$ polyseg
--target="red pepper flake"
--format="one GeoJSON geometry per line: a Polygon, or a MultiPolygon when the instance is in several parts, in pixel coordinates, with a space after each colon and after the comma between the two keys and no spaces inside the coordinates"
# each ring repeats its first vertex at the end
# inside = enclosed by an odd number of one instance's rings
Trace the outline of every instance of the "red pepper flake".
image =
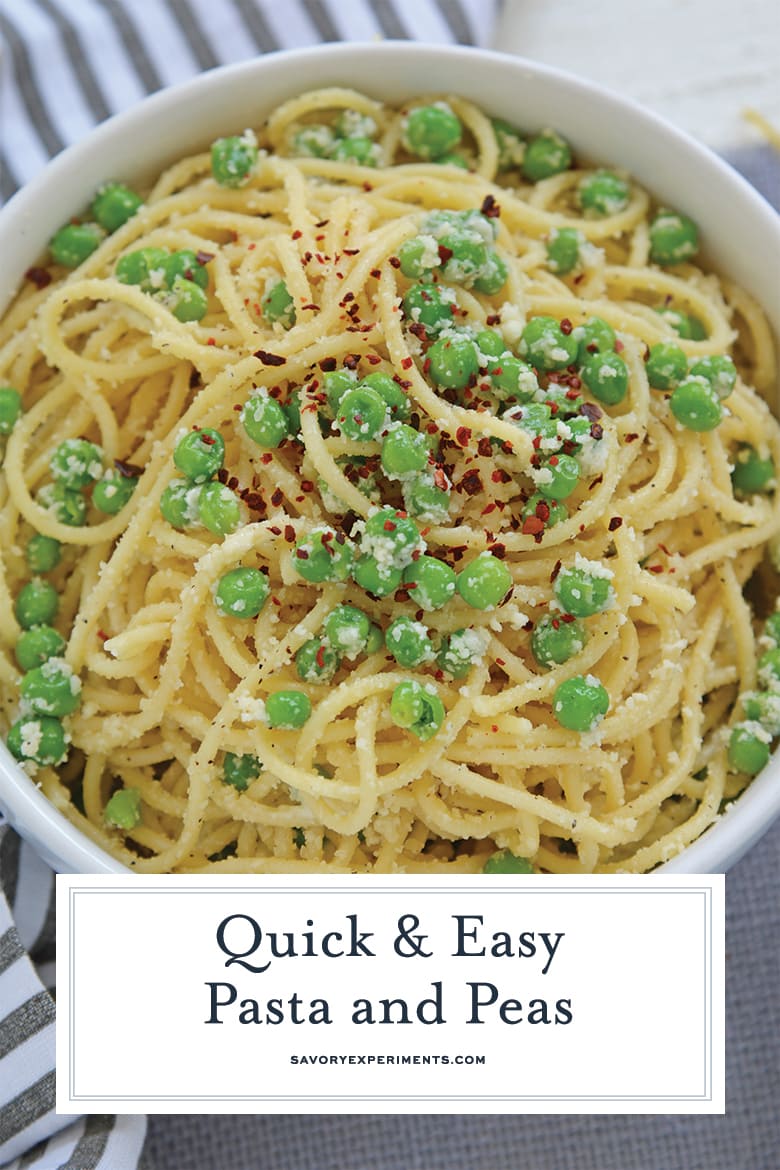
{"type": "Polygon", "coordinates": [[[482,214],[489,218],[499,218],[501,211],[500,206],[492,194],[487,194],[482,202],[481,209],[482,214]]]}
{"type": "Polygon", "coordinates": [[[571,333],[573,328],[572,323],[568,318],[563,318],[560,323],[560,328],[562,333],[567,336],[571,333]]]}
{"type": "Polygon", "coordinates": [[[471,429],[465,426],[458,426],[455,437],[461,447],[466,447],[471,439],[472,433],[471,429]]]}
{"type": "Polygon", "coordinates": [[[453,250],[444,245],[440,244],[438,247],[438,254],[440,262],[444,264],[453,256],[453,250]]]}
{"type": "Polygon", "coordinates": [[[591,423],[590,432],[591,437],[595,440],[601,440],[603,437],[603,427],[598,423],[591,423]]]}
{"type": "Polygon", "coordinates": [[[450,554],[453,561],[459,562],[467,551],[468,546],[457,546],[450,549],[450,554]]]}
{"type": "Polygon", "coordinates": [[[314,485],[312,481],[306,480],[301,480],[301,489],[306,493],[310,493],[314,491],[314,485]]]}
{"type": "Polygon", "coordinates": [[[345,294],[343,298],[339,303],[341,307],[345,306],[350,302],[355,300],[355,293],[350,291],[345,294]]]}
{"type": "Polygon", "coordinates": [[[497,733],[499,729],[497,724],[492,724],[491,726],[491,730],[493,733],[497,733]]]}
{"type": "Polygon", "coordinates": [[[320,369],[324,372],[333,372],[337,367],[337,361],[335,357],[327,357],[319,362],[320,369]]]}
{"type": "Polygon", "coordinates": [[[662,543],[660,541],[658,546],[666,555],[670,557],[674,554],[662,543]]]}
{"type": "Polygon", "coordinates": [[[619,338],[615,340],[614,346],[615,352],[619,353],[623,351],[625,347],[623,342],[619,338]]]}
{"type": "Polygon", "coordinates": [[[475,467],[466,472],[460,481],[458,488],[469,496],[474,496],[483,490],[483,483],[479,472],[475,467]]]}
{"type": "Polygon", "coordinates": [[[588,491],[590,491],[603,482],[603,474],[599,474],[588,486],[588,491]]]}
{"type": "Polygon", "coordinates": [[[241,497],[250,509],[254,511],[263,512],[266,506],[265,501],[261,493],[253,491],[247,489],[241,493],[241,497]]]}
{"type": "Polygon", "coordinates": [[[438,490],[446,492],[448,490],[449,484],[446,476],[442,468],[437,465],[433,470],[433,479],[434,485],[438,490]]]}
{"type": "Polygon", "coordinates": [[[249,251],[255,250],[256,246],[257,245],[253,242],[247,245],[247,247],[249,251]]]}
{"type": "Polygon", "coordinates": [[[365,192],[370,192],[373,190],[373,186],[370,182],[364,181],[362,185],[365,192]]]}
{"type": "Polygon", "coordinates": [[[400,258],[396,256],[391,256],[389,259],[390,266],[397,270],[400,268],[401,264],[400,258]]]}
{"type": "Polygon", "coordinates": [[[619,529],[622,525],[623,521],[622,517],[618,516],[613,516],[610,520],[608,526],[609,531],[613,532],[619,529]]]}
{"type": "Polygon", "coordinates": [[[359,364],[360,358],[360,354],[349,354],[344,357],[343,362],[344,367],[351,370],[355,370],[359,364]]]}
{"type": "Polygon", "coordinates": [[[500,314],[491,314],[486,317],[486,324],[489,326],[493,326],[501,323],[501,319],[500,314]]]}
{"type": "Polygon", "coordinates": [[[557,466],[559,461],[557,456],[554,455],[549,458],[548,463],[549,465],[554,467],[557,466]]]}
{"type": "Polygon", "coordinates": [[[511,477],[507,472],[502,469],[496,469],[491,474],[491,481],[497,484],[502,483],[507,483],[511,481],[511,477]]]}
{"type": "Polygon", "coordinates": [[[296,240],[301,238],[302,234],[301,230],[297,229],[292,233],[291,239],[296,240]]]}
{"type": "Polygon", "coordinates": [[[344,255],[353,256],[359,254],[360,249],[351,249],[344,248],[342,251],[344,255]]]}
{"type": "Polygon", "coordinates": [[[488,551],[499,560],[503,560],[506,555],[506,546],[501,542],[494,542],[489,547],[488,551]]]}
{"type": "Polygon", "coordinates": [[[556,562],[552,571],[550,575],[550,582],[553,583],[557,578],[559,574],[562,567],[562,562],[559,558],[556,562]]]}
{"type": "Polygon", "coordinates": [[[663,566],[659,565],[647,565],[647,570],[655,574],[663,573],[664,571],[663,566]]]}
{"type": "Polygon", "coordinates": [[[261,463],[267,465],[271,463],[273,458],[272,454],[269,452],[264,452],[261,457],[261,463]]]}
{"type": "Polygon", "coordinates": [[[50,273],[46,268],[38,266],[31,266],[25,273],[25,278],[34,284],[39,290],[45,288],[51,283],[53,278],[50,273]]]}
{"type": "Polygon", "coordinates": [[[303,254],[302,261],[302,265],[305,266],[310,262],[314,255],[308,250],[303,254]]]}
{"type": "Polygon", "coordinates": [[[214,337],[209,337],[206,344],[209,346],[214,346],[216,345],[216,341],[214,337]]]}
{"type": "Polygon", "coordinates": [[[431,363],[430,358],[426,357],[423,363],[423,373],[427,375],[430,369],[431,363]]]}
{"type": "Polygon", "coordinates": [[[522,628],[527,632],[531,632],[534,628],[534,624],[531,619],[524,624],[522,628]]]}
{"type": "Polygon", "coordinates": [[[561,615],[561,619],[564,623],[569,624],[575,621],[575,616],[569,613],[565,613],[561,615]]]}
{"type": "Polygon", "coordinates": [[[628,433],[625,437],[625,443],[631,443],[637,440],[640,436],[636,433],[628,433]]]}
{"type": "Polygon", "coordinates": [[[275,489],[270,498],[270,501],[273,506],[276,507],[280,506],[284,498],[284,494],[280,488],[275,489]]]}
{"type": "Polygon", "coordinates": [[[396,530],[397,526],[392,520],[388,519],[383,522],[383,529],[388,532],[393,532],[396,530]]]}
{"type": "Polygon", "coordinates": [[[318,667],[322,671],[325,667],[325,646],[321,643],[317,650],[315,658],[318,667]]]}
{"type": "Polygon", "coordinates": [[[492,456],[492,446],[489,438],[485,437],[482,437],[477,444],[477,450],[479,455],[483,457],[488,458],[492,456]]]}
{"type": "Polygon", "coordinates": [[[483,508],[480,514],[482,515],[486,515],[490,514],[495,511],[497,506],[495,502],[491,502],[483,508]]]}
{"type": "Polygon", "coordinates": [[[551,621],[552,628],[557,631],[560,627],[560,619],[554,616],[551,621]]]}
{"type": "Polygon", "coordinates": [[[413,364],[413,359],[408,356],[401,360],[401,365],[404,370],[407,370],[411,368],[413,364]]]}
{"type": "MultiPolygon", "coordinates": [[[[204,266],[215,258],[216,254],[200,250],[196,254],[196,259],[199,265],[204,266]]],[[[250,245],[250,249],[254,247],[254,245],[250,245]]]]}
{"type": "Polygon", "coordinates": [[[501,658],[496,657],[495,660],[496,665],[503,667],[505,665],[505,661],[501,658]]]}
{"type": "Polygon", "coordinates": [[[102,642],[108,640],[109,635],[101,629],[97,630],[97,635],[102,642]]]}
{"type": "Polygon", "coordinates": [[[549,520],[550,516],[550,507],[548,503],[542,500],[543,501],[538,501],[535,507],[534,513],[536,517],[546,524],[549,520]]]}
{"type": "Polygon", "coordinates": [[[302,548],[295,549],[295,554],[298,559],[309,560],[309,552],[302,548]]]}
{"type": "Polygon", "coordinates": [[[380,279],[382,274],[380,268],[373,268],[370,273],[371,276],[376,279],[380,279]]]}
{"type": "Polygon", "coordinates": [[[599,407],[594,403],[584,402],[580,409],[580,413],[593,422],[594,422],[601,418],[603,413],[599,407]]]}
{"type": "Polygon", "coordinates": [[[302,310],[309,310],[318,311],[320,310],[320,306],[314,303],[309,303],[301,306],[302,310]]]}
{"type": "Polygon", "coordinates": [[[275,354],[260,349],[253,354],[266,366],[280,366],[286,363],[286,357],[275,354]]]}
{"type": "Polygon", "coordinates": [[[214,445],[216,441],[214,437],[201,432],[201,440],[204,445],[210,446],[214,445]]]}
{"type": "Polygon", "coordinates": [[[541,539],[544,529],[544,524],[536,515],[525,519],[522,526],[522,533],[528,535],[532,535],[541,539]]]}
{"type": "Polygon", "coordinates": [[[268,531],[272,534],[276,536],[281,536],[281,529],[276,526],[269,526],[268,531]]]}

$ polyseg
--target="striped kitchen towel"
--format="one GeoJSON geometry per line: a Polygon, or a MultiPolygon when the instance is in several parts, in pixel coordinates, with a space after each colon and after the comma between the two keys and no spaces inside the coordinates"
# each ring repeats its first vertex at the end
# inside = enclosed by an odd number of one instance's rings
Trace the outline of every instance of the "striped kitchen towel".
{"type": "MultiPolygon", "coordinates": [[[[384,37],[440,43],[489,44],[500,0],[0,0],[0,202],[7,199],[64,147],[84,136],[96,123],[140,101],[145,95],[219,65],[240,61],[271,51],[337,40],[368,41],[384,37]]],[[[52,873],[7,825],[0,824],[0,1164],[15,1170],[142,1170],[145,1117],[90,1116],[75,1123],[54,1113],[54,897],[52,873]]]]}

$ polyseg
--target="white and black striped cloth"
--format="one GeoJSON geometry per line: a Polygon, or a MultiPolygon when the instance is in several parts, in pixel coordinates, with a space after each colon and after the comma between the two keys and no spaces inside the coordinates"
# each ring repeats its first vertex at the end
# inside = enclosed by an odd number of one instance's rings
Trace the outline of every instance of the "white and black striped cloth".
{"type": "MultiPolygon", "coordinates": [[[[140,101],[147,94],[211,68],[280,49],[340,40],[411,39],[439,43],[489,44],[500,0],[0,0],[0,202],[5,201],[64,147],[83,137],[96,123],[140,101]]],[[[145,1117],[91,1116],[74,1124],[54,1113],[54,890],[51,872],[8,826],[0,826],[0,1165],[15,1170],[133,1170],[147,1166],[142,1153],[146,1128],[145,1117]]]]}

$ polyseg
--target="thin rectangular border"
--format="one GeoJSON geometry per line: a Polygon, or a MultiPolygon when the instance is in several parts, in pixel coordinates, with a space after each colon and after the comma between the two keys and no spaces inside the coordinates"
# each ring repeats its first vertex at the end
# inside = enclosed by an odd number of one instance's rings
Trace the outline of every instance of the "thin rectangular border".
{"type": "MultiPolygon", "coordinates": [[[[188,888],[169,884],[162,886],[138,886],[134,888],[87,886],[69,888],[69,1024],[68,1101],[75,1104],[82,1102],[140,1101],[173,1102],[193,1101],[290,1102],[452,1101],[513,1102],[533,1101],[558,1102],[645,1102],[712,1102],[713,1074],[713,957],[712,886],[666,887],[649,889],[579,885],[575,887],[559,886],[537,889],[534,893],[546,894],[599,893],[639,895],[646,894],[678,895],[682,893],[702,895],[704,922],[704,978],[703,999],[704,1021],[704,1092],[700,1094],[614,1094],[606,1095],[586,1094],[566,1095],[532,1094],[501,1095],[489,1094],[302,1094],[298,1095],[248,1094],[162,1094],[88,1095],[75,1093],[75,996],[76,895],[160,893],[195,894],[211,893],[228,894],[311,895],[322,892],[322,887],[301,886],[291,889],[263,886],[230,885],[216,890],[200,887],[188,888]]],[[[338,894],[397,894],[484,893],[478,886],[456,884],[438,887],[425,887],[400,885],[374,889],[333,886],[328,891],[338,894]]],[[[516,894],[517,886],[491,886],[490,894],[516,894]]]]}

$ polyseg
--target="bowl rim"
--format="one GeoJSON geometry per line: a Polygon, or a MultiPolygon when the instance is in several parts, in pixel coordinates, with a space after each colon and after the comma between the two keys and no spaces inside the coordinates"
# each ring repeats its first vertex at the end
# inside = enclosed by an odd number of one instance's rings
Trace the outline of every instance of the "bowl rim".
{"type": "MultiPolygon", "coordinates": [[[[263,105],[278,104],[280,81],[295,70],[304,79],[308,62],[332,62],[334,67],[363,53],[380,62],[444,60],[464,70],[461,85],[452,87],[451,93],[473,88],[465,72],[469,64],[505,69],[528,80],[540,79],[573,97],[619,113],[691,159],[691,165],[717,176],[717,181],[736,198],[744,211],[756,219],[780,257],[780,217],[770,203],[741,175],[714,152],[639,103],[587,79],[549,65],[494,50],[399,41],[375,43],[342,42],[285,50],[214,68],[151,95],[106,120],[57,155],[0,209],[0,237],[17,229],[49,195],[61,177],[69,176],[117,134],[129,137],[158,118],[167,117],[193,97],[259,77],[268,80],[271,92],[263,105]]],[[[0,809],[5,808],[8,821],[58,870],[79,873],[132,873],[77,827],[41,792],[0,741],[0,809]]],[[[780,816],[780,748],[767,767],[706,831],[674,858],[656,868],[655,873],[716,873],[735,863],[780,816]]],[[[21,273],[16,273],[0,298],[0,312],[17,289],[21,273]]],[[[409,89],[397,79],[391,79],[390,88],[409,89]]],[[[309,87],[297,83],[290,92],[302,92],[309,87]]],[[[375,89],[388,88],[380,82],[375,89]]]]}

